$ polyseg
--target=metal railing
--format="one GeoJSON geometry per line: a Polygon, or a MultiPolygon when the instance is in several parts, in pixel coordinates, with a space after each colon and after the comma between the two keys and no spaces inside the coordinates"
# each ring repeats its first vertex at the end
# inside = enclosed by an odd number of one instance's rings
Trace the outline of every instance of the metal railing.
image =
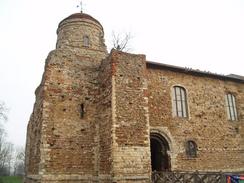
{"type": "Polygon", "coordinates": [[[173,171],[170,171],[166,172],[153,172],[152,175],[152,182],[155,183],[226,183],[226,177],[224,173],[222,172],[197,172],[199,171],[191,172],[187,172],[173,171]]]}

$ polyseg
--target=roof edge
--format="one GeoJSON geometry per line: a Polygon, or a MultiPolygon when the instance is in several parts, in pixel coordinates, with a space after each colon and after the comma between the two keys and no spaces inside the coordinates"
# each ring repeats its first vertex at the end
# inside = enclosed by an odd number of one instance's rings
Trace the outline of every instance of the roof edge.
{"type": "Polygon", "coordinates": [[[60,26],[64,21],[72,19],[87,19],[93,21],[99,25],[100,25],[103,30],[103,27],[100,22],[91,16],[87,14],[83,13],[75,13],[73,14],[72,14],[69,16],[65,18],[59,23],[58,27],[60,27],[60,26]]]}
{"type": "Polygon", "coordinates": [[[237,82],[244,83],[244,77],[232,74],[228,75],[222,75],[214,73],[209,72],[201,71],[197,69],[194,69],[185,67],[175,66],[167,64],[159,63],[150,61],[146,61],[146,64],[147,68],[158,69],[165,69],[177,72],[179,72],[194,75],[195,75],[203,77],[208,77],[215,78],[227,81],[233,81],[237,82]]]}

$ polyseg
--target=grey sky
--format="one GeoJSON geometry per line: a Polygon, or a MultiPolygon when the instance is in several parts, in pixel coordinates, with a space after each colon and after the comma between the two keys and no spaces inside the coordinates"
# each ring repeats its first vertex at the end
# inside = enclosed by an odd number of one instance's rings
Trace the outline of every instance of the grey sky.
{"type": "MultiPolygon", "coordinates": [[[[134,53],[139,53],[146,54],[148,60],[158,62],[214,72],[221,74],[227,74],[232,73],[243,75],[244,57],[244,0],[149,0],[125,0],[121,1],[117,0],[83,0],[84,12],[89,14],[101,22],[105,31],[105,38],[108,46],[112,32],[130,32],[134,37],[131,44],[134,53]]],[[[55,49],[56,37],[56,30],[59,22],[64,18],[80,10],[75,7],[79,4],[79,0],[44,0],[40,1],[22,0],[0,0],[0,20],[1,24],[0,35],[0,48],[1,52],[0,69],[0,100],[4,101],[9,108],[9,120],[6,126],[9,136],[9,140],[16,144],[21,145],[25,144],[26,129],[27,123],[32,110],[35,99],[34,94],[35,88],[39,85],[43,71],[44,63],[49,51],[55,49]]]]}

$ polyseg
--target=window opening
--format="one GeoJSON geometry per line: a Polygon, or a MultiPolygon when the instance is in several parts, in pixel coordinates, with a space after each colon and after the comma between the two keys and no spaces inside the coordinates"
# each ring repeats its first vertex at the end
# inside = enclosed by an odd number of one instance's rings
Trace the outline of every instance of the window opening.
{"type": "Polygon", "coordinates": [[[84,104],[81,104],[80,107],[80,118],[82,119],[84,116],[84,104]]]}
{"type": "Polygon", "coordinates": [[[229,93],[230,94],[227,94],[225,98],[226,98],[226,107],[228,118],[229,120],[233,121],[237,120],[237,113],[236,106],[235,97],[234,95],[229,93]]]}
{"type": "Polygon", "coordinates": [[[89,47],[90,43],[89,37],[86,35],[83,37],[83,46],[88,47],[89,47]]]}
{"type": "Polygon", "coordinates": [[[187,117],[187,107],[186,92],[184,88],[182,87],[176,86],[172,89],[174,90],[173,93],[173,110],[174,116],[181,117],[187,117]]]}
{"type": "Polygon", "coordinates": [[[197,155],[197,146],[195,142],[193,141],[187,141],[186,146],[186,152],[187,156],[191,158],[195,158],[197,155]]]}

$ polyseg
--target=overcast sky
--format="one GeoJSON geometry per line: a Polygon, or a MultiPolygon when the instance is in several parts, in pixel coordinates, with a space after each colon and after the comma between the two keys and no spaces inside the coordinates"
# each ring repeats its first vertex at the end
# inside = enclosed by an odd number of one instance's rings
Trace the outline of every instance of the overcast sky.
{"type": "MultiPolygon", "coordinates": [[[[132,53],[141,53],[147,55],[147,60],[157,62],[203,70],[221,74],[228,74],[232,73],[244,75],[243,67],[244,65],[244,0],[126,0],[83,0],[83,11],[91,15],[98,20],[103,25],[105,32],[105,38],[109,49],[110,45],[112,31],[119,32],[130,32],[133,36],[131,43],[132,53]]],[[[9,119],[6,125],[9,140],[15,144],[20,145],[25,145],[26,128],[33,106],[35,100],[34,91],[39,84],[43,73],[45,59],[50,51],[55,49],[56,39],[56,30],[59,22],[63,19],[71,14],[80,11],[76,6],[79,4],[79,0],[43,0],[39,1],[27,0],[0,0],[0,51],[1,55],[0,64],[0,100],[4,101],[9,109],[9,119]]]]}

